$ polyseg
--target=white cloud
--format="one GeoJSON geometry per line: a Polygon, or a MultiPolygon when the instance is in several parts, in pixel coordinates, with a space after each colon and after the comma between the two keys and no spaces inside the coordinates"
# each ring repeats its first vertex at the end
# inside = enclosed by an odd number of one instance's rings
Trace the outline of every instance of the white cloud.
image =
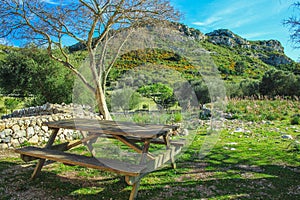
{"type": "Polygon", "coordinates": [[[213,16],[209,18],[202,22],[193,22],[192,24],[199,26],[209,26],[215,23],[216,22],[220,21],[221,20],[223,19],[221,17],[213,16]]]}
{"type": "Polygon", "coordinates": [[[223,28],[230,28],[228,29],[237,28],[249,24],[256,20],[259,20],[263,15],[260,14],[261,11],[256,8],[261,8],[261,6],[267,2],[269,3],[268,0],[252,1],[244,0],[238,1],[233,0],[227,1],[225,5],[223,1],[216,1],[208,7],[205,13],[206,18],[202,21],[197,21],[192,24],[199,26],[206,26],[212,29],[223,28]]]}
{"type": "Polygon", "coordinates": [[[3,45],[9,45],[10,43],[7,39],[3,38],[0,38],[0,44],[3,45]]]}
{"type": "Polygon", "coordinates": [[[263,36],[267,36],[273,33],[271,32],[252,32],[254,33],[250,33],[244,34],[241,36],[249,40],[253,39],[262,38],[263,36]]]}
{"type": "Polygon", "coordinates": [[[50,4],[55,5],[59,4],[57,1],[53,0],[40,0],[43,2],[50,4]]]}
{"type": "Polygon", "coordinates": [[[250,23],[255,22],[253,21],[258,20],[259,17],[256,15],[251,15],[253,16],[249,16],[244,18],[239,18],[235,20],[233,20],[231,24],[230,23],[228,27],[231,28],[238,28],[250,23]]]}

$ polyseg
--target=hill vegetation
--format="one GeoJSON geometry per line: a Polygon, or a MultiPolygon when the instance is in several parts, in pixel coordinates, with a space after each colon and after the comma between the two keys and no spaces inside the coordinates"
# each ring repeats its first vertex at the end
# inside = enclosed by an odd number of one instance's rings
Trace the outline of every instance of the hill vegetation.
{"type": "MultiPolygon", "coordinates": [[[[226,84],[227,96],[232,97],[239,97],[268,95],[269,97],[282,96],[300,96],[300,64],[287,57],[284,53],[284,50],[279,41],[274,40],[264,41],[248,41],[233,33],[229,30],[222,29],[214,31],[205,35],[198,30],[186,26],[181,24],[173,24],[176,28],[189,37],[191,37],[202,46],[204,50],[208,52],[212,60],[217,67],[226,84]]],[[[72,87],[74,78],[72,74],[60,65],[54,62],[47,57],[45,50],[33,46],[29,46],[24,48],[11,47],[0,45],[0,92],[5,95],[13,94],[17,94],[24,97],[33,96],[36,98],[27,104],[31,105],[49,102],[54,103],[71,102],[72,87]]],[[[194,88],[200,103],[207,103],[209,99],[207,87],[203,81],[201,75],[196,67],[192,66],[188,60],[179,54],[161,49],[141,49],[121,55],[110,74],[107,84],[108,87],[113,87],[115,82],[127,71],[139,66],[151,63],[158,65],[162,68],[175,70],[181,73],[183,77],[189,81],[194,88]]],[[[77,64],[78,68],[86,57],[87,53],[79,44],[69,47],[71,57],[77,64]]],[[[170,77],[166,82],[171,81],[172,77],[170,77]]]]}

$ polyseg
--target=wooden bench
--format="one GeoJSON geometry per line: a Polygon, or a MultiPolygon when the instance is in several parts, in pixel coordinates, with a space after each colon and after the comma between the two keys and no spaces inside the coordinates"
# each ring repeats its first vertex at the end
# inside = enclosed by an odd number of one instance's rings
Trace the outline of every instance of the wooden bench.
{"type": "Polygon", "coordinates": [[[129,176],[138,176],[146,169],[147,165],[137,165],[131,164],[117,160],[101,158],[97,158],[81,155],[73,154],[56,150],[41,148],[29,146],[30,147],[19,148],[14,151],[22,155],[26,155],[38,159],[45,159],[60,162],[65,164],[82,166],[85,167],[96,169],[107,171],[129,176]]]}
{"type": "Polygon", "coordinates": [[[128,122],[117,122],[101,120],[81,119],[72,119],[45,123],[50,128],[54,130],[44,148],[34,147],[30,146],[14,150],[21,155],[21,158],[25,161],[39,159],[31,178],[35,178],[39,174],[44,164],[45,160],[57,161],[69,165],[76,165],[120,174],[125,176],[125,179],[128,184],[133,186],[129,198],[131,200],[135,199],[137,194],[141,178],[142,178],[149,173],[163,166],[166,163],[170,161],[174,169],[176,167],[174,158],[181,150],[185,143],[184,139],[175,141],[170,140],[170,130],[176,130],[177,126],[153,125],[139,125],[128,122]],[[92,143],[99,137],[105,137],[119,141],[124,145],[130,148],[141,155],[139,164],[135,164],[113,159],[92,157],[96,155],[93,148],[92,143]],[[68,129],[79,130],[85,136],[82,140],[53,145],[53,144],[58,133],[61,129],[68,129]],[[65,152],[68,150],[80,144],[85,144],[91,152],[93,156],[86,156],[65,152]],[[165,145],[165,151],[155,155],[148,151],[151,144],[165,145]]]}

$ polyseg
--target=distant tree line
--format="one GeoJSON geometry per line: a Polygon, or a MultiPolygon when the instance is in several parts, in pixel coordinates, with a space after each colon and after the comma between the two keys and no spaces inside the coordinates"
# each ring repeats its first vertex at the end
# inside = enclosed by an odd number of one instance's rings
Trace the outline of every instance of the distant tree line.
{"type": "Polygon", "coordinates": [[[242,81],[239,83],[231,83],[227,85],[227,90],[228,96],[233,97],[244,97],[255,96],[253,97],[264,96],[272,97],[279,96],[293,97],[295,96],[300,97],[300,76],[288,71],[280,70],[276,69],[272,69],[267,71],[260,80],[247,79],[242,81]]]}

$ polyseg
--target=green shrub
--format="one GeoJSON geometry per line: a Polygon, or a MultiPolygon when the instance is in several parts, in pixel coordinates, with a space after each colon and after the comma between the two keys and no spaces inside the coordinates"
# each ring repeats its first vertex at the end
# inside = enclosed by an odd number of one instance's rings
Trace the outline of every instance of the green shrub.
{"type": "Polygon", "coordinates": [[[256,114],[250,113],[246,115],[243,117],[244,120],[249,121],[256,122],[261,120],[259,116],[256,114]]]}
{"type": "Polygon", "coordinates": [[[15,110],[19,104],[20,103],[18,99],[12,98],[8,98],[4,100],[4,104],[6,108],[7,109],[11,111],[9,112],[13,112],[14,108],[15,110]]]}
{"type": "Polygon", "coordinates": [[[291,125],[299,125],[300,123],[300,114],[295,114],[297,115],[292,116],[291,121],[291,125]]]}
{"type": "Polygon", "coordinates": [[[182,114],[180,113],[175,113],[174,116],[174,122],[177,123],[182,121],[182,114]]]}
{"type": "Polygon", "coordinates": [[[68,103],[72,102],[72,92],[74,81],[74,75],[65,67],[51,59],[49,57],[46,50],[31,46],[33,47],[24,48],[17,51],[9,52],[4,60],[0,64],[0,86],[5,94],[17,94],[26,97],[35,97],[33,101],[28,104],[30,105],[40,105],[47,102],[54,103],[61,103],[63,102],[68,103]]]}
{"type": "Polygon", "coordinates": [[[151,117],[150,119],[149,115],[144,115],[141,113],[135,113],[132,117],[133,121],[137,123],[150,123],[151,121],[151,117]]]}
{"type": "Polygon", "coordinates": [[[276,120],[280,118],[280,114],[278,113],[273,112],[269,113],[265,113],[263,114],[263,118],[267,119],[265,120],[270,120],[271,121],[276,120]]]}
{"type": "Polygon", "coordinates": [[[5,107],[0,107],[0,114],[4,114],[6,110],[5,107]]]}

